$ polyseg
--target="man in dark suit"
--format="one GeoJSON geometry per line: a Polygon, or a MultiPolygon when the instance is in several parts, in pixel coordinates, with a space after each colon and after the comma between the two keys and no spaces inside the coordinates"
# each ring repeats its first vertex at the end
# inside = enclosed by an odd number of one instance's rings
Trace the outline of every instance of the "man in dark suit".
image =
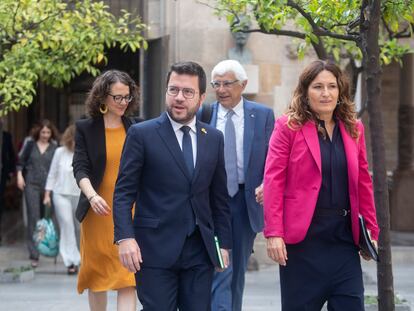
{"type": "Polygon", "coordinates": [[[256,202],[256,192],[261,192],[265,161],[270,137],[274,126],[274,114],[272,109],[246,99],[241,95],[247,84],[247,74],[239,62],[234,60],[226,60],[217,64],[212,71],[212,80],[211,84],[216,93],[217,101],[212,104],[212,114],[210,124],[224,133],[225,143],[225,163],[227,174],[227,182],[228,192],[231,197],[230,206],[232,221],[233,246],[230,258],[230,267],[222,273],[217,273],[214,278],[212,290],[212,311],[241,311],[245,277],[244,276],[249,258],[252,252],[254,240],[257,233],[262,231],[264,222],[262,205],[256,202]]]}
{"type": "Polygon", "coordinates": [[[128,132],[121,160],[120,168],[114,196],[114,208],[115,240],[119,247],[120,260],[127,269],[136,273],[137,293],[145,311],[170,311],[180,309],[181,311],[210,310],[211,299],[210,290],[215,267],[219,267],[218,254],[215,247],[214,236],[218,236],[221,246],[220,252],[224,260],[224,267],[228,266],[228,251],[231,247],[231,233],[223,149],[223,135],[213,127],[196,120],[195,115],[205,97],[206,77],[203,68],[194,62],[185,62],[172,65],[167,77],[166,110],[160,117],[132,126],[128,132]],[[136,202],[135,219],[131,221],[131,207],[136,202]]]}

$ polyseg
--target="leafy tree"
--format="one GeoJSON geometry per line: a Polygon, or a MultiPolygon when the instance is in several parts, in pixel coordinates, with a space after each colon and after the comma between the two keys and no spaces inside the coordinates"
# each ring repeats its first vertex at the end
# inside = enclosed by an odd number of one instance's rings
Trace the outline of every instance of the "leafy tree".
{"type": "Polygon", "coordinates": [[[318,57],[322,59],[332,58],[338,62],[348,58],[355,76],[363,71],[366,82],[366,101],[364,106],[368,110],[373,160],[375,198],[378,219],[381,231],[379,242],[379,253],[382,261],[378,264],[378,273],[379,311],[391,311],[395,309],[394,302],[392,266],[389,233],[390,218],[385,156],[384,139],[380,100],[381,65],[388,64],[392,61],[401,61],[401,57],[411,51],[408,46],[399,44],[398,38],[411,38],[414,13],[414,0],[408,0],[293,0],[205,0],[199,2],[214,8],[217,15],[226,17],[233,31],[258,32],[273,35],[289,36],[298,39],[298,54],[302,57],[308,48],[312,47],[318,57]],[[256,22],[257,28],[243,31],[245,18],[240,18],[242,14],[256,22]],[[362,65],[358,66],[358,59],[362,65]]]}
{"type": "Polygon", "coordinates": [[[147,44],[141,34],[145,27],[141,20],[125,10],[118,19],[108,11],[108,6],[101,2],[94,2],[90,0],[77,1],[73,0],[0,0],[0,116],[4,115],[13,110],[17,111],[21,106],[27,106],[31,103],[36,92],[36,83],[40,81],[57,88],[61,87],[76,76],[85,71],[96,76],[99,72],[97,65],[108,60],[105,55],[105,48],[119,46],[123,49],[130,49],[134,51],[142,47],[146,48],[147,44]]]}

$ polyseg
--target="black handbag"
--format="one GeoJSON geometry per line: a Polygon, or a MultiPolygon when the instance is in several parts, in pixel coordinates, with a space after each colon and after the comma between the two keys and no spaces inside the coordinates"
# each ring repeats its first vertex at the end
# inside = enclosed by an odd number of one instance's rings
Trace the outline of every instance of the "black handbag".
{"type": "Polygon", "coordinates": [[[370,234],[366,226],[364,219],[361,214],[360,216],[359,214],[359,225],[360,229],[359,246],[361,252],[366,256],[367,256],[376,261],[379,262],[379,258],[377,250],[371,240],[370,234]]]}

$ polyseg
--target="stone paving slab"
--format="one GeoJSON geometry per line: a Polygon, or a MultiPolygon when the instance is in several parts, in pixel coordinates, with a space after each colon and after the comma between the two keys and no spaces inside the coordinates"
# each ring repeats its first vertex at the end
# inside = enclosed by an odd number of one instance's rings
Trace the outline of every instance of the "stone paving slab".
{"type": "MultiPolygon", "coordinates": [[[[88,310],[87,293],[79,295],[76,290],[76,276],[67,276],[65,267],[59,257],[55,266],[53,259],[42,257],[40,261],[33,280],[25,283],[0,284],[0,311],[39,311],[62,311],[88,310]]],[[[276,265],[260,266],[259,271],[251,271],[246,274],[246,285],[243,311],[280,311],[280,293],[278,269],[276,265]]],[[[413,247],[393,248],[393,257],[396,261],[393,267],[394,271],[395,292],[410,302],[414,308],[414,261],[411,261],[411,255],[414,251],[413,247]]],[[[0,266],[10,263],[11,259],[24,263],[29,261],[25,260],[26,251],[23,245],[0,247],[0,266]]],[[[372,262],[363,262],[366,294],[376,294],[376,265],[372,262]]],[[[108,310],[116,310],[116,292],[109,292],[108,310]]]]}

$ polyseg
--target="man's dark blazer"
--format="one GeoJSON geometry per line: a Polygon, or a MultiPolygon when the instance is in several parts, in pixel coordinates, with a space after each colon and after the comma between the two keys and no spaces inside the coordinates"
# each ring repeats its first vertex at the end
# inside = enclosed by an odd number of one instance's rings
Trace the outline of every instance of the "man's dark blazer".
{"type": "MultiPolygon", "coordinates": [[[[73,160],[73,169],[75,178],[78,184],[82,178],[89,178],[93,187],[97,191],[102,181],[104,174],[106,163],[105,127],[103,117],[98,117],[94,118],[82,119],[76,122],[75,141],[75,150],[73,160]]],[[[79,202],[76,211],[76,218],[81,222],[87,214],[90,204],[85,195],[81,192],[79,202]]],[[[122,117],[122,121],[126,132],[134,122],[132,118],[122,117]]]]}
{"type": "MultiPolygon", "coordinates": [[[[264,225],[263,206],[256,202],[255,190],[263,181],[264,168],[270,137],[273,131],[275,120],[273,110],[265,106],[252,101],[247,100],[243,97],[244,117],[243,149],[245,184],[244,191],[247,210],[251,227],[254,232],[262,232],[264,225]]],[[[212,107],[210,125],[216,127],[217,122],[218,102],[213,102],[212,107]]],[[[197,114],[201,117],[202,110],[197,114]]]]}
{"type": "Polygon", "coordinates": [[[214,235],[218,236],[222,248],[231,248],[231,229],[223,149],[223,134],[206,123],[196,122],[197,136],[197,151],[196,164],[193,176],[189,176],[182,152],[167,114],[163,113],[160,117],[134,125],[129,129],[123,151],[119,173],[114,196],[113,213],[115,228],[115,241],[128,238],[135,238],[141,250],[144,267],[169,268],[177,261],[187,236],[186,213],[192,207],[206,249],[213,264],[219,266],[214,243],[214,235]],[[136,202],[135,214],[133,223],[131,217],[131,206],[136,202]]]}

